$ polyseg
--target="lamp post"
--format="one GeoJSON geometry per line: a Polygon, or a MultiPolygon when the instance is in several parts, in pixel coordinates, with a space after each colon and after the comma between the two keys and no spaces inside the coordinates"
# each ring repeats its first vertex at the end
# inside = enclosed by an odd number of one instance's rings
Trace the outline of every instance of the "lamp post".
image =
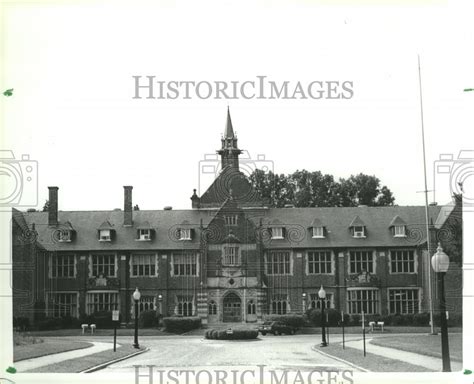
{"type": "Polygon", "coordinates": [[[135,312],[135,327],[134,340],[133,347],[138,349],[139,348],[138,337],[138,311],[139,301],[141,297],[141,293],[139,292],[138,287],[137,287],[133,294],[133,296],[135,307],[134,314],[135,312]]]}
{"type": "Polygon", "coordinates": [[[306,296],[307,296],[305,292],[303,292],[302,295],[302,305],[303,313],[307,312],[306,311],[306,296]]]}
{"type": "Polygon", "coordinates": [[[449,257],[444,252],[439,242],[438,244],[437,252],[431,257],[431,263],[433,270],[437,273],[438,287],[440,298],[440,310],[441,332],[442,360],[443,372],[451,372],[450,357],[449,353],[448,330],[446,314],[446,307],[444,287],[444,277],[449,267],[449,257]]]}
{"type": "Polygon", "coordinates": [[[323,287],[322,285],[318,293],[319,298],[321,301],[321,317],[322,337],[322,343],[319,345],[322,347],[326,347],[327,345],[326,339],[325,324],[325,312],[324,314],[325,306],[326,292],[323,287]]]}

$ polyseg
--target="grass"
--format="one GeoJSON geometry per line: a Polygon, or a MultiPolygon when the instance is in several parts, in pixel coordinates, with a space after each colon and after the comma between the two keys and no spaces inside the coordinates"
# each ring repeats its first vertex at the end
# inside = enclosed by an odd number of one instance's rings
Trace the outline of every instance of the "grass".
{"type": "Polygon", "coordinates": [[[91,343],[66,340],[49,339],[38,343],[26,344],[18,345],[14,345],[14,362],[27,359],[34,358],[57,353],[86,348],[92,346],[91,343]]]}
{"type": "Polygon", "coordinates": [[[373,372],[430,372],[429,369],[419,366],[406,363],[398,360],[390,359],[374,354],[368,352],[364,358],[363,352],[358,349],[347,347],[343,350],[341,345],[339,343],[335,344],[331,344],[321,350],[329,355],[343,359],[351,363],[373,372]]]}
{"type": "MultiPolygon", "coordinates": [[[[29,333],[32,335],[41,337],[60,336],[82,336],[82,329],[60,329],[58,330],[32,331],[29,333]]],[[[139,336],[168,336],[173,334],[165,332],[160,329],[156,328],[146,328],[142,329],[139,329],[139,336]]],[[[115,330],[111,329],[95,329],[93,336],[113,336],[115,330]]],[[[117,328],[117,336],[134,336],[134,329],[127,329],[117,328]]],[[[86,336],[91,336],[90,330],[83,335],[86,336]]]]}
{"type": "MultiPolygon", "coordinates": [[[[417,353],[438,358],[442,358],[441,349],[441,338],[439,334],[437,336],[429,335],[418,335],[390,337],[380,337],[374,338],[371,342],[372,344],[387,347],[389,347],[405,351],[417,353]]],[[[449,340],[450,356],[452,360],[462,362],[462,334],[449,334],[449,340]]]]}
{"type": "MultiPolygon", "coordinates": [[[[372,335],[399,334],[408,333],[406,334],[417,333],[421,333],[430,334],[430,326],[386,326],[383,333],[379,330],[375,331],[374,333],[370,333],[366,327],[367,335],[372,335]]],[[[299,330],[296,334],[321,334],[321,327],[304,327],[299,330]]],[[[361,326],[350,326],[344,328],[345,334],[362,334],[361,326]]],[[[329,327],[330,334],[342,334],[342,327],[329,327]]],[[[462,333],[462,327],[454,327],[449,330],[450,333],[462,333]]]]}
{"type": "MultiPolygon", "coordinates": [[[[108,350],[74,359],[67,360],[61,362],[40,367],[28,371],[28,373],[78,373],[99,365],[107,363],[117,359],[126,357],[140,351],[128,345],[117,348],[116,353],[112,350],[108,350]]],[[[142,346],[140,350],[144,349],[142,346]]]]}
{"type": "Polygon", "coordinates": [[[33,336],[29,333],[21,332],[14,332],[13,337],[14,346],[21,346],[26,345],[39,344],[43,342],[43,339],[33,336]]]}

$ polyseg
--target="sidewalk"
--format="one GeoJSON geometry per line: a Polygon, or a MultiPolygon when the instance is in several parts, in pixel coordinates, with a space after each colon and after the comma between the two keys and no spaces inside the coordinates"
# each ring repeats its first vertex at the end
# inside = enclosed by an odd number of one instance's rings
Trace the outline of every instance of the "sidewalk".
{"type": "MultiPolygon", "coordinates": [[[[416,353],[404,351],[392,348],[378,346],[370,343],[372,339],[368,338],[366,341],[366,351],[386,358],[402,361],[406,363],[421,366],[433,371],[442,371],[442,359],[416,353]]],[[[363,340],[357,340],[355,341],[346,341],[345,345],[359,350],[363,350],[363,340]]],[[[451,371],[458,371],[462,370],[462,363],[451,360],[451,371]]]]}
{"type": "MultiPolygon", "coordinates": [[[[19,361],[15,363],[15,367],[19,373],[38,368],[44,366],[65,361],[65,360],[74,359],[85,356],[104,351],[113,348],[113,343],[97,342],[90,342],[94,345],[88,348],[87,348],[53,354],[35,358],[23,360],[19,361]]],[[[119,346],[117,343],[117,349],[119,346]]]]}

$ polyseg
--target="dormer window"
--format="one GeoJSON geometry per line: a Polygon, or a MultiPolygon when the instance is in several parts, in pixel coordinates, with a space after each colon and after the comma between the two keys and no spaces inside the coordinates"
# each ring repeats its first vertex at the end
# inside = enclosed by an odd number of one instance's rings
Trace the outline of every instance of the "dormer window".
{"type": "Polygon", "coordinates": [[[312,238],[324,238],[325,236],[324,232],[324,227],[322,226],[315,226],[317,227],[312,227],[312,238]]]}
{"type": "Polygon", "coordinates": [[[355,238],[366,238],[367,234],[366,228],[365,224],[359,216],[355,216],[350,225],[349,226],[352,232],[352,237],[355,238]]]}
{"type": "Polygon", "coordinates": [[[59,237],[58,241],[61,242],[71,242],[72,238],[72,235],[70,230],[66,229],[61,229],[58,234],[59,237]]]}
{"type": "Polygon", "coordinates": [[[179,231],[179,240],[183,240],[184,241],[193,239],[191,237],[191,229],[187,228],[181,228],[179,231]]]}
{"type": "Polygon", "coordinates": [[[111,230],[107,229],[103,229],[99,231],[99,241],[111,241],[111,230]]]}
{"type": "Polygon", "coordinates": [[[271,238],[274,239],[282,239],[284,238],[283,233],[283,227],[272,227],[271,230],[271,238]]]}
{"type": "Polygon", "coordinates": [[[365,227],[363,226],[354,226],[353,229],[353,237],[356,238],[364,238],[366,237],[365,232],[365,227]]]}
{"type": "Polygon", "coordinates": [[[150,229],[139,229],[138,232],[138,240],[145,241],[150,241],[151,239],[151,233],[150,229]]]}
{"type": "Polygon", "coordinates": [[[406,227],[403,225],[398,225],[394,226],[394,237],[406,237],[406,227]]]}

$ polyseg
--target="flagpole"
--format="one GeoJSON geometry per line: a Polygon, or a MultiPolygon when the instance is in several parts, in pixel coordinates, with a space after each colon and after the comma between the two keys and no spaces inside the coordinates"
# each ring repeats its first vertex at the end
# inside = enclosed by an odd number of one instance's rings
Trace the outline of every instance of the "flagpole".
{"type": "Polygon", "coordinates": [[[430,259],[431,255],[431,250],[429,226],[429,213],[427,181],[426,162],[425,139],[424,127],[423,108],[422,85],[421,76],[421,72],[420,57],[418,54],[419,89],[420,95],[421,128],[422,134],[423,162],[424,174],[425,209],[426,233],[427,244],[428,258],[428,279],[429,285],[428,294],[430,318],[431,334],[436,334],[434,329],[433,312],[432,288],[430,259]]]}

